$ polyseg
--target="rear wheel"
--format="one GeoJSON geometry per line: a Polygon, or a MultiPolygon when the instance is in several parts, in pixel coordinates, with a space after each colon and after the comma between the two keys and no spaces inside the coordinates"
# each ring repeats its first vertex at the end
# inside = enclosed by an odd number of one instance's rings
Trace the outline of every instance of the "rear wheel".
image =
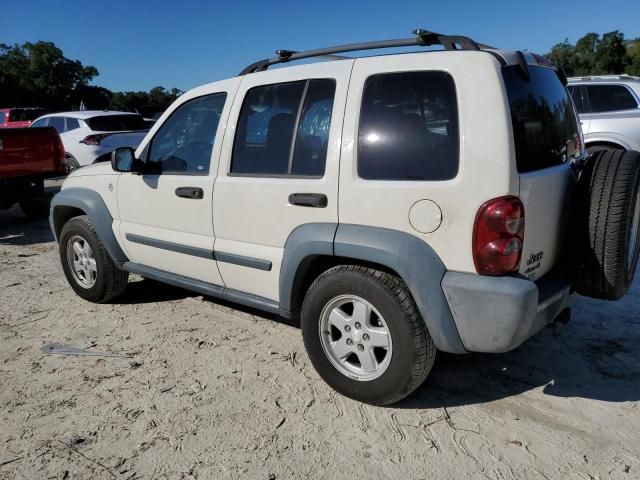
{"type": "Polygon", "coordinates": [[[70,285],[79,296],[86,300],[96,303],[103,303],[108,302],[115,298],[125,290],[128,279],[128,273],[117,268],[98,237],[92,224],[87,216],[78,216],[68,221],[63,227],[60,235],[59,252],[64,273],[70,285]]]}
{"type": "Polygon", "coordinates": [[[580,178],[575,202],[576,208],[575,243],[578,247],[574,268],[574,285],[577,292],[585,296],[616,301],[626,293],[633,280],[637,265],[640,248],[640,153],[634,151],[616,150],[608,150],[595,153],[587,162],[580,178]]]}
{"type": "Polygon", "coordinates": [[[398,401],[411,393],[420,386],[431,369],[435,360],[436,348],[405,284],[396,276],[370,268],[359,266],[337,266],[320,275],[308,290],[302,307],[301,324],[304,342],[311,361],[321,377],[332,387],[344,396],[375,405],[387,405],[398,401]]]}

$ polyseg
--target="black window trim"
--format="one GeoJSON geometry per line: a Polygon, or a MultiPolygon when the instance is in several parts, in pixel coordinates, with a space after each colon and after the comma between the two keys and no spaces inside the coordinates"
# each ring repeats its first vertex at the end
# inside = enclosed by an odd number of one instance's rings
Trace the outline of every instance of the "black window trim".
{"type": "Polygon", "coordinates": [[[638,95],[636,95],[635,91],[627,85],[623,83],[609,82],[594,82],[590,83],[584,83],[574,84],[582,87],[584,92],[584,98],[588,106],[588,112],[584,112],[594,115],[608,114],[616,112],[627,112],[636,110],[640,109],[640,99],[638,95]],[[624,87],[630,94],[636,103],[636,108],[631,108],[619,110],[611,110],[596,112],[591,109],[591,102],[589,96],[588,88],[586,88],[592,86],[613,86],[624,87]]]}
{"type": "MultiPolygon", "coordinates": [[[[146,165],[150,154],[153,142],[161,129],[177,111],[181,109],[185,105],[193,101],[206,97],[214,95],[223,94],[225,95],[225,101],[223,106],[222,113],[228,107],[229,95],[227,91],[218,91],[214,92],[208,93],[193,97],[183,102],[176,106],[165,120],[158,127],[152,138],[147,143],[144,147],[142,152],[141,159],[146,165]]],[[[192,176],[204,177],[209,176],[213,173],[213,177],[217,177],[217,169],[212,169],[212,159],[215,148],[215,145],[219,138],[218,131],[222,122],[219,122],[217,128],[214,143],[212,146],[209,168],[207,172],[175,172],[171,171],[165,172],[154,172],[145,173],[145,175],[155,175],[159,176],[163,175],[192,176]]],[[[221,112],[221,118],[223,116],[221,112]]]]}
{"type": "Polygon", "coordinates": [[[233,161],[233,152],[235,144],[235,136],[238,131],[237,126],[242,114],[245,100],[250,91],[256,88],[260,88],[295,83],[304,81],[305,83],[299,104],[297,110],[289,156],[288,167],[288,173],[292,170],[295,145],[298,135],[298,129],[301,116],[310,83],[315,80],[329,80],[333,81],[335,87],[331,114],[331,123],[329,129],[329,137],[330,139],[333,123],[333,110],[336,105],[335,101],[337,88],[337,81],[335,77],[314,77],[312,78],[305,78],[283,82],[268,83],[255,85],[246,90],[243,95],[242,102],[235,126],[230,159],[227,169],[227,176],[232,177],[264,178],[285,179],[323,179],[327,172],[328,150],[325,159],[325,166],[324,173],[320,175],[281,174],[265,173],[243,173],[231,172],[233,161]]]}
{"type": "Polygon", "coordinates": [[[462,171],[461,167],[462,139],[463,135],[461,134],[462,128],[460,113],[460,97],[457,83],[451,72],[441,69],[421,69],[413,70],[406,70],[382,71],[368,75],[361,84],[362,88],[360,93],[358,114],[356,120],[356,127],[354,137],[354,159],[356,179],[366,182],[392,182],[395,184],[403,183],[413,185],[420,183],[435,183],[442,184],[455,181],[460,177],[462,171]],[[411,73],[423,73],[425,72],[434,72],[447,74],[450,78],[453,84],[456,95],[456,102],[458,130],[458,167],[456,175],[450,179],[440,180],[407,179],[403,180],[387,179],[368,179],[360,176],[358,165],[358,142],[360,127],[360,122],[362,111],[362,105],[366,83],[371,77],[390,74],[411,73]]]}

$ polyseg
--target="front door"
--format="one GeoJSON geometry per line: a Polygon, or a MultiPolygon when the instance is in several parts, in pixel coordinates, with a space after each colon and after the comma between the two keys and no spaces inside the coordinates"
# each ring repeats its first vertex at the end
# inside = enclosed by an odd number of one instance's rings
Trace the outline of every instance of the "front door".
{"type": "Polygon", "coordinates": [[[135,263],[219,285],[223,284],[213,256],[214,234],[212,215],[213,188],[222,135],[217,133],[222,130],[229,109],[225,107],[233,93],[219,91],[186,99],[176,108],[157,130],[149,142],[143,149],[146,153],[146,166],[144,174],[126,173],[119,178],[117,195],[120,220],[119,229],[120,240],[130,260],[135,263]]]}
{"type": "Polygon", "coordinates": [[[244,77],[231,113],[214,192],[214,223],[216,230],[215,250],[219,269],[227,287],[272,300],[279,301],[279,277],[285,242],[294,228],[307,223],[338,223],[337,193],[342,121],[352,61],[338,61],[289,69],[275,70],[244,77]]]}

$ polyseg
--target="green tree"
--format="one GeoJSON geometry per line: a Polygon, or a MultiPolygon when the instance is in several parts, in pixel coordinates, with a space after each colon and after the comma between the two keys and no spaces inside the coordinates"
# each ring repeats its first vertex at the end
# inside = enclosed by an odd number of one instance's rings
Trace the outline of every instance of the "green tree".
{"type": "Polygon", "coordinates": [[[547,55],[547,56],[554,64],[563,68],[567,76],[572,76],[576,74],[575,55],[575,47],[568,42],[567,38],[564,42],[554,45],[551,50],[547,55]]]}
{"type": "Polygon", "coordinates": [[[603,73],[620,74],[625,73],[626,69],[631,63],[630,58],[624,44],[624,35],[618,31],[605,33],[597,44],[595,54],[595,70],[599,73],[603,73]]]}
{"type": "Polygon", "coordinates": [[[22,45],[0,45],[0,104],[12,106],[38,106],[59,107],[67,105],[70,99],[78,89],[88,84],[99,73],[94,66],[83,66],[79,61],[66,58],[60,49],[51,42],[40,41],[35,43],[28,42],[22,45]]]}
{"type": "Polygon", "coordinates": [[[629,56],[630,62],[627,72],[632,75],[640,76],[640,38],[638,38],[627,42],[626,46],[627,52],[629,56]]]}

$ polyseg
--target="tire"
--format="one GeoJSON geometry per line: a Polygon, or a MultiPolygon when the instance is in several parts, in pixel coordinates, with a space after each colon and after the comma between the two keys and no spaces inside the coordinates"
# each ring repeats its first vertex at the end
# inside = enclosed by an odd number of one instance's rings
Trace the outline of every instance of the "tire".
{"type": "Polygon", "coordinates": [[[433,366],[436,354],[436,348],[405,284],[397,277],[381,271],[361,266],[344,265],[332,268],[320,275],[309,288],[303,303],[301,315],[301,327],[305,346],[313,366],[324,381],[341,394],[353,399],[373,405],[390,405],[409,395],[421,385],[433,366]],[[362,312],[364,303],[369,303],[372,312],[367,318],[368,326],[361,325],[359,329],[356,321],[363,318],[356,311],[362,312]],[[330,345],[333,340],[340,349],[349,348],[354,352],[344,354],[343,360],[336,360],[338,356],[330,345]],[[327,326],[323,319],[332,318],[337,307],[339,321],[327,326]],[[380,332],[385,332],[390,347],[370,347],[386,342],[380,332]],[[365,367],[368,362],[379,367],[367,373],[365,367]],[[335,326],[347,317],[343,327],[335,326]],[[364,351],[358,351],[360,345],[368,345],[364,351]],[[346,346],[349,339],[353,342],[351,346],[346,346]],[[370,338],[365,335],[367,331],[371,333],[370,338]]]}
{"type": "Polygon", "coordinates": [[[67,155],[66,158],[67,166],[66,171],[67,169],[67,174],[69,174],[76,170],[80,168],[80,164],[78,162],[74,157],[67,155]]]}
{"type": "Polygon", "coordinates": [[[94,227],[87,216],[79,216],[71,219],[63,227],[60,234],[59,249],[60,258],[65,275],[72,288],[79,296],[88,301],[96,303],[106,303],[116,298],[125,290],[128,280],[128,273],[117,268],[98,237],[94,227]],[[78,259],[78,253],[74,249],[74,244],[79,245],[83,252],[88,255],[83,261],[89,266],[84,272],[78,273],[72,264],[74,258],[78,259]],[[93,257],[94,262],[88,261],[93,257]],[[96,271],[91,271],[92,267],[96,271]]]}
{"type": "Polygon", "coordinates": [[[28,218],[33,219],[44,219],[48,218],[49,214],[50,204],[50,198],[39,198],[37,199],[20,200],[19,204],[22,211],[28,218]]]}
{"type": "Polygon", "coordinates": [[[615,150],[620,148],[613,145],[601,144],[594,144],[596,145],[589,146],[586,148],[589,155],[593,155],[598,152],[605,151],[610,151],[615,150]]]}
{"type": "Polygon", "coordinates": [[[574,244],[578,246],[577,257],[574,262],[574,288],[581,295],[600,299],[617,300],[626,293],[633,280],[637,265],[640,246],[640,153],[634,151],[616,150],[604,150],[596,153],[588,159],[578,183],[575,207],[574,244]]]}

